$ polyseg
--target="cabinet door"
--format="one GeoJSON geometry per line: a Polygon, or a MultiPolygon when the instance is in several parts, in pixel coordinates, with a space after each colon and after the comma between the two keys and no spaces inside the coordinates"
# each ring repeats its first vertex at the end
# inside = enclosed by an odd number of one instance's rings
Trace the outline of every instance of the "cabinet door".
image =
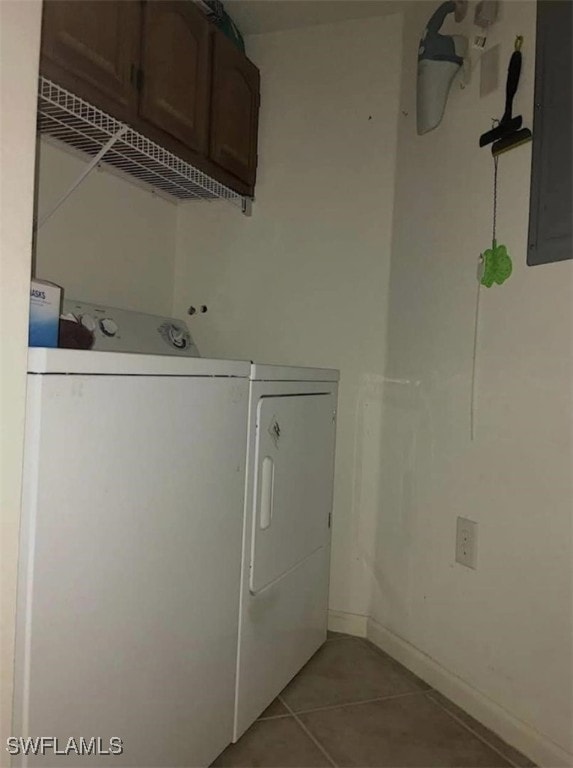
{"type": "Polygon", "coordinates": [[[134,0],[45,0],[43,15],[41,69],[44,75],[115,116],[124,119],[135,112],[138,98],[136,77],[139,59],[140,23],[140,3],[134,0]]]}
{"type": "Polygon", "coordinates": [[[248,184],[253,186],[256,178],[258,116],[260,97],[259,93],[260,77],[258,69],[221,33],[217,32],[214,36],[210,153],[212,160],[248,184]]]}
{"type": "Polygon", "coordinates": [[[158,128],[168,133],[195,151],[207,154],[208,115],[210,76],[209,47],[209,22],[188,0],[149,0],[144,7],[144,27],[142,47],[143,80],[140,107],[140,116],[158,128]]]}

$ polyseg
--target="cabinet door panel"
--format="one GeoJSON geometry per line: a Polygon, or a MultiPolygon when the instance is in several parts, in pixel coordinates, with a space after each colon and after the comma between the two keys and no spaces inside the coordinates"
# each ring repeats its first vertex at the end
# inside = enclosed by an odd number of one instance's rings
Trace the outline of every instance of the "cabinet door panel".
{"type": "Polygon", "coordinates": [[[196,151],[207,153],[208,109],[210,78],[209,53],[209,23],[189,1],[151,0],[144,6],[144,28],[142,57],[143,81],[140,108],[140,116],[196,151]]]}
{"type": "Polygon", "coordinates": [[[124,118],[135,110],[137,102],[136,74],[139,59],[140,23],[140,4],[135,0],[48,0],[44,3],[41,70],[43,74],[116,116],[124,118]]]}
{"type": "Polygon", "coordinates": [[[214,41],[210,155],[215,162],[248,184],[254,185],[256,173],[257,157],[257,141],[260,75],[258,69],[221,33],[216,33],[214,41]]]}

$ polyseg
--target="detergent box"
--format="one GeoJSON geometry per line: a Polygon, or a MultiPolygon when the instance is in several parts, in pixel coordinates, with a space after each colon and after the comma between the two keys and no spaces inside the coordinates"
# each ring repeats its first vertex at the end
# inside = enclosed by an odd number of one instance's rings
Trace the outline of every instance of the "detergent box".
{"type": "Polygon", "coordinates": [[[33,279],[31,283],[30,296],[29,339],[29,347],[58,347],[59,322],[62,288],[49,282],[33,279]]]}

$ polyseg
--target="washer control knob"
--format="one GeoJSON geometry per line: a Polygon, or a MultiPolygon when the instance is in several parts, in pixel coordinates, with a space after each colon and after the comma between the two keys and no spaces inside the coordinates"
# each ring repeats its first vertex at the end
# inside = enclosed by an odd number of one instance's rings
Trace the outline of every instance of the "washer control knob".
{"type": "Polygon", "coordinates": [[[110,318],[103,318],[99,324],[102,331],[106,336],[111,337],[115,336],[118,331],[118,326],[115,321],[110,318]]]}
{"type": "Polygon", "coordinates": [[[83,314],[80,319],[81,325],[87,330],[92,333],[94,332],[97,326],[96,321],[92,315],[87,314],[83,314]]]}
{"type": "Polygon", "coordinates": [[[185,349],[187,345],[187,341],[185,331],[175,325],[171,325],[168,331],[168,336],[171,343],[178,349],[185,349]]]}

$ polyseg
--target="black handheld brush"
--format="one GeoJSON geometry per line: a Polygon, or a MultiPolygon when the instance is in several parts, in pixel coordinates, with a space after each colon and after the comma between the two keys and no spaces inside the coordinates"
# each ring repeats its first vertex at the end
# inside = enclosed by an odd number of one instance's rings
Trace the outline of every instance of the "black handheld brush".
{"type": "Polygon", "coordinates": [[[493,143],[492,154],[496,156],[531,140],[532,136],[531,131],[526,128],[521,129],[522,123],[522,116],[512,117],[513,100],[518,88],[522,63],[522,57],[521,50],[522,38],[518,37],[516,41],[515,49],[510,58],[507,75],[505,111],[498,125],[489,131],[481,135],[479,142],[480,147],[493,143]]]}

